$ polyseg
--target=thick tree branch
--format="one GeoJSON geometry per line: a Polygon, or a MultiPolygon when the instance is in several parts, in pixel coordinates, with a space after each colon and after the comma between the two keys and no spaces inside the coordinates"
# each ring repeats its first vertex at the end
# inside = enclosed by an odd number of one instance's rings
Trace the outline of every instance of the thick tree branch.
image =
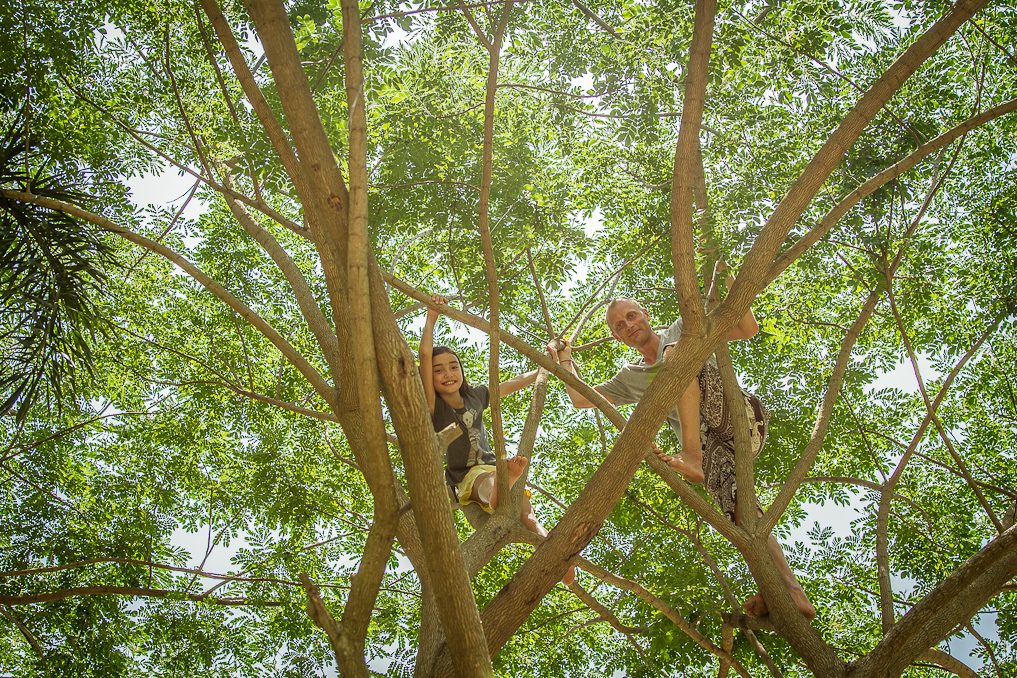
{"type": "MultiPolygon", "coordinates": [[[[509,495],[508,475],[505,459],[504,430],[501,412],[500,400],[497,396],[500,379],[500,309],[497,271],[490,225],[490,199],[493,177],[494,122],[499,64],[504,36],[513,6],[511,0],[503,8],[492,40],[488,42],[473,19],[469,10],[463,7],[463,12],[489,53],[489,61],[485,97],[481,176],[478,215],[478,228],[481,238],[491,326],[489,348],[488,375],[492,432],[497,469],[496,478],[498,496],[504,497],[509,495]]],[[[511,511],[511,505],[507,502],[500,505],[502,511],[511,511]]]]}
{"type": "Polygon", "coordinates": [[[715,0],[697,0],[680,128],[675,152],[670,213],[672,242],[672,261],[679,306],[684,324],[683,331],[697,337],[705,333],[703,308],[697,276],[695,259],[692,209],[696,184],[695,178],[700,166],[699,143],[698,139],[702,120],[709,69],[709,62],[717,4],[715,0]]]}
{"type": "MultiPolygon", "coordinates": [[[[434,660],[423,651],[436,642],[437,626],[429,611],[436,610],[448,638],[450,650],[459,656],[456,660],[468,665],[463,675],[489,675],[489,655],[468,574],[449,506],[448,490],[443,477],[443,460],[427,407],[416,363],[396,325],[388,304],[388,294],[382,282],[382,272],[372,260],[370,292],[373,309],[376,349],[385,395],[398,438],[413,507],[414,522],[419,532],[420,549],[425,566],[415,563],[425,588],[425,607],[421,632],[422,641],[418,661],[420,672],[434,660]]],[[[416,300],[430,302],[430,297],[414,290],[416,300]]]]}
{"type": "Polygon", "coordinates": [[[304,192],[301,185],[302,175],[299,164],[284,130],[257,83],[248,65],[228,23],[221,11],[216,0],[199,0],[229,60],[235,74],[246,96],[267,134],[283,166],[300,193],[304,192]]]}
{"type": "Polygon", "coordinates": [[[359,568],[352,579],[351,591],[342,615],[342,631],[350,644],[345,662],[358,673],[366,676],[368,672],[364,658],[365,640],[373,608],[394,540],[397,520],[397,506],[394,478],[386,441],[373,328],[372,306],[364,301],[370,299],[367,181],[367,136],[361,26],[357,0],[343,0],[341,4],[349,123],[349,158],[350,184],[347,204],[348,248],[347,273],[349,299],[360,300],[349,308],[352,347],[355,363],[352,369],[359,382],[357,390],[362,425],[366,445],[357,456],[373,497],[373,520],[359,568]]]}
{"type": "Polygon", "coordinates": [[[898,675],[909,665],[960,625],[964,623],[999,592],[1004,585],[1017,574],[1017,527],[1011,527],[974,555],[929,593],[902,618],[870,653],[852,665],[852,675],[868,675],[889,676],[898,675]]]}

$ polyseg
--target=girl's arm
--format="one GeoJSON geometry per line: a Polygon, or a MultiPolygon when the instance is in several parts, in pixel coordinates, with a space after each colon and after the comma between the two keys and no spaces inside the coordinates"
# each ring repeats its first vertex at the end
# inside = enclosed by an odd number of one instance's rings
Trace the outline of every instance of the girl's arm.
{"type": "Polygon", "coordinates": [[[534,383],[537,375],[537,369],[526,373],[500,383],[498,391],[499,398],[504,397],[520,390],[534,383]]]}
{"type": "MultiPolygon", "coordinates": [[[[433,336],[434,326],[440,314],[438,310],[429,306],[421,338],[419,350],[419,363],[420,375],[429,411],[433,416],[435,409],[436,395],[433,383],[433,368],[432,364],[433,352],[433,336]]],[[[432,295],[433,303],[447,304],[447,299],[439,295],[432,295]]]]}

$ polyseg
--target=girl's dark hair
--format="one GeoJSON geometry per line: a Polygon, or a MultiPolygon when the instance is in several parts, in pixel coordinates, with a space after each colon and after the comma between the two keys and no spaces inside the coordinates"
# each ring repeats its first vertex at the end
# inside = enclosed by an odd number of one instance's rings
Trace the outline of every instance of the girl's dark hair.
{"type": "Polygon", "coordinates": [[[448,346],[438,346],[433,348],[432,353],[432,358],[447,353],[453,355],[459,363],[463,378],[463,381],[459,389],[460,396],[465,397],[470,386],[464,370],[462,366],[462,361],[456,352],[448,346]]]}

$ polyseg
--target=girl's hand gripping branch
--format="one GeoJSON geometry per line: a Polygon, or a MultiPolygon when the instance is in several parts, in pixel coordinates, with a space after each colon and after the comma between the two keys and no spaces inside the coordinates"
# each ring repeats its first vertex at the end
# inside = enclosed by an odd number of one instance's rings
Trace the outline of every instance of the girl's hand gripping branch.
{"type": "MultiPolygon", "coordinates": [[[[434,388],[433,361],[433,336],[435,323],[440,315],[440,310],[429,305],[420,344],[419,351],[420,375],[430,414],[434,414],[436,393],[434,388]]],[[[436,294],[432,296],[432,302],[437,305],[448,305],[448,300],[444,296],[436,294]]]]}

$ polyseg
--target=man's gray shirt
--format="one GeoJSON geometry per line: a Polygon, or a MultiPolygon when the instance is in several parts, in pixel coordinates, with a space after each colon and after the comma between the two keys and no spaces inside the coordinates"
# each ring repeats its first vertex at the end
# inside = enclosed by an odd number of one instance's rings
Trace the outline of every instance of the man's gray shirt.
{"type": "MultiPolygon", "coordinates": [[[[624,365],[613,378],[595,387],[599,391],[610,399],[615,405],[619,405],[638,402],[647,390],[661,368],[664,349],[678,341],[682,333],[683,323],[680,318],[663,332],[657,334],[661,339],[654,364],[647,364],[644,360],[624,365]]],[[[682,439],[682,429],[676,411],[672,410],[667,420],[681,444],[682,439]]]]}

